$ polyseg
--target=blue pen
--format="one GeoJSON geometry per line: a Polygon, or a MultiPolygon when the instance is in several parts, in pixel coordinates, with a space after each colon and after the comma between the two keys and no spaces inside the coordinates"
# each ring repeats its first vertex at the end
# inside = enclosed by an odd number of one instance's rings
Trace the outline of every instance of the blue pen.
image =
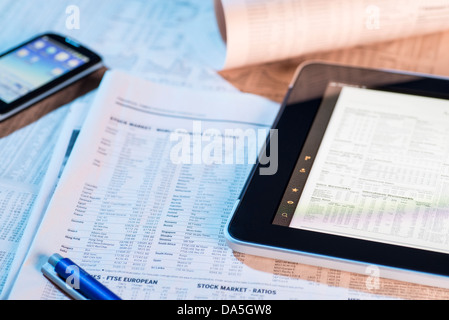
{"type": "Polygon", "coordinates": [[[45,276],[71,297],[78,300],[121,300],[118,296],[111,291],[68,258],[64,258],[55,252],[49,259],[47,263],[42,266],[41,270],[45,276]]]}

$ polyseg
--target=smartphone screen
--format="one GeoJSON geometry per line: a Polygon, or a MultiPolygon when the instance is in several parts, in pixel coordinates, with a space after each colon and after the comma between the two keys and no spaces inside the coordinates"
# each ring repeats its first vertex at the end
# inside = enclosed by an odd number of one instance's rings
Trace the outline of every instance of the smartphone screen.
{"type": "Polygon", "coordinates": [[[57,41],[47,36],[42,36],[18,48],[4,56],[0,57],[0,100],[8,104],[20,98],[42,86],[71,71],[85,64],[89,63],[90,59],[86,56],[57,41]]]}

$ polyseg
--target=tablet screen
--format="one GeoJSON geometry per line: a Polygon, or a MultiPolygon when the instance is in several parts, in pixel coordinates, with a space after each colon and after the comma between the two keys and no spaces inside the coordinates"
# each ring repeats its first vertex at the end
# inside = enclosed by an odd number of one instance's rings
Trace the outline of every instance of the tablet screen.
{"type": "Polygon", "coordinates": [[[276,214],[272,223],[283,226],[428,250],[449,253],[449,101],[441,99],[355,87],[332,82],[328,88],[276,214]]]}

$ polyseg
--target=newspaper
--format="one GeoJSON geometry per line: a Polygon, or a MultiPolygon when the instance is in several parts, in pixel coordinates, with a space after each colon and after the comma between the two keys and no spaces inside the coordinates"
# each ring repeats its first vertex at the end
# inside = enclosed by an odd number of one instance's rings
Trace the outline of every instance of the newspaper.
{"type": "Polygon", "coordinates": [[[297,1],[289,0],[272,1],[258,0],[216,0],[215,5],[218,24],[227,46],[227,54],[224,68],[233,68],[273,61],[282,60],[307,54],[375,43],[431,33],[449,29],[449,0],[428,0],[397,1],[381,0],[377,1],[343,0],[317,0],[313,1],[301,0],[297,1]]]}

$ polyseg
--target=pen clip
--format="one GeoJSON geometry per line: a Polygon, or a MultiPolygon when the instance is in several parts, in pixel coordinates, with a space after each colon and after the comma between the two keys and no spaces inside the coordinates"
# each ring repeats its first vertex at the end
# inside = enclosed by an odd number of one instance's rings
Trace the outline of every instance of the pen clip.
{"type": "Polygon", "coordinates": [[[89,300],[77,291],[69,286],[63,279],[61,279],[55,271],[54,266],[53,266],[47,262],[42,266],[41,270],[44,275],[59,288],[68,295],[74,299],[79,300],[89,300]]]}

